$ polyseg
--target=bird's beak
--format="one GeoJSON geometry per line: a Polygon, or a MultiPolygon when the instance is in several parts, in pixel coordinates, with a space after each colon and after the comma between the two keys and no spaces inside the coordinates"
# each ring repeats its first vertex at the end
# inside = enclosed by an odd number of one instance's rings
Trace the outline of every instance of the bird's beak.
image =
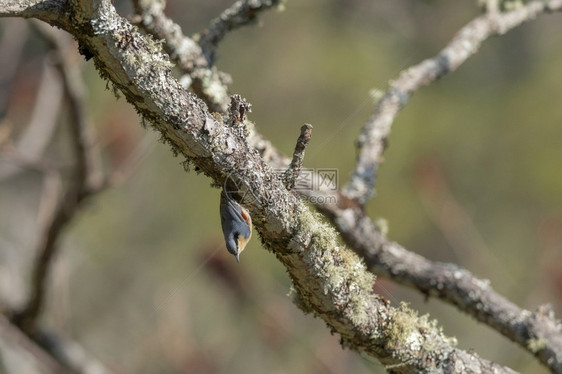
{"type": "Polygon", "coordinates": [[[238,263],[239,263],[239,254],[239,253],[235,255],[237,256],[235,256],[238,263]]]}

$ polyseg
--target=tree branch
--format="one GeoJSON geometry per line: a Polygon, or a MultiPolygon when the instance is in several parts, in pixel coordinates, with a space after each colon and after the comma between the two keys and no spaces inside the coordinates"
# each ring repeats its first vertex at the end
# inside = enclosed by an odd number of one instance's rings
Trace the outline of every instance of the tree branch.
{"type": "Polygon", "coordinates": [[[476,53],[484,41],[495,35],[501,35],[525,22],[532,20],[539,14],[547,12],[558,11],[562,9],[562,0],[534,0],[514,10],[503,13],[497,12],[486,13],[470,22],[460,30],[448,45],[436,56],[426,60],[401,72],[397,79],[390,82],[390,86],[376,106],[374,112],[363,129],[358,141],[360,152],[355,170],[350,181],[343,190],[344,194],[349,198],[364,204],[375,194],[374,186],[378,167],[383,162],[382,157],[391,128],[392,124],[398,113],[407,103],[411,95],[420,88],[429,84],[455,70],[470,57],[476,53]]]}
{"type": "Polygon", "coordinates": [[[255,21],[259,13],[281,4],[283,0],[240,0],[235,3],[229,8],[222,12],[220,16],[212,20],[209,27],[198,35],[199,41],[203,53],[210,65],[214,64],[216,48],[222,39],[232,30],[243,26],[255,21]]]}
{"type": "Polygon", "coordinates": [[[306,148],[310,140],[312,131],[312,125],[306,124],[301,127],[301,133],[297,141],[293,155],[293,158],[289,167],[285,173],[285,184],[288,190],[293,189],[296,181],[299,175],[301,170],[306,148]]]}
{"type": "Polygon", "coordinates": [[[204,100],[212,111],[226,113],[230,99],[227,90],[227,85],[232,81],[228,75],[219,71],[208,63],[200,46],[192,39],[184,35],[180,26],[175,23],[164,14],[165,0],[132,0],[136,12],[139,17],[137,21],[147,33],[165,41],[164,48],[178,67],[189,79],[182,78],[182,82],[187,80],[186,88],[192,87],[195,93],[204,100]]]}
{"type": "Polygon", "coordinates": [[[67,0],[3,0],[0,4],[1,9],[0,13],[0,17],[12,17],[35,18],[42,20],[53,25],[57,25],[65,20],[65,9],[68,4],[67,0]]]}
{"type": "Polygon", "coordinates": [[[390,278],[400,283],[416,289],[429,296],[436,297],[456,306],[479,321],[493,328],[531,353],[554,373],[562,373],[562,325],[556,320],[552,311],[547,307],[539,307],[535,313],[520,308],[499,294],[490,286],[489,281],[479,279],[463,268],[453,264],[434,262],[407,250],[396,243],[388,241],[368,216],[358,207],[350,204],[346,206],[344,197],[340,197],[340,206],[326,204],[319,207],[335,224],[345,241],[363,257],[368,267],[376,273],[390,278]]]}
{"type": "Polygon", "coordinates": [[[57,200],[47,205],[51,207],[50,212],[45,213],[46,218],[39,243],[38,256],[32,270],[31,291],[29,300],[22,310],[15,314],[14,321],[23,331],[33,336],[37,329],[36,321],[43,308],[48,277],[52,261],[58,249],[58,240],[63,229],[78,211],[82,203],[88,196],[102,188],[101,173],[96,170],[96,161],[99,157],[92,146],[90,124],[84,105],[84,95],[78,70],[68,62],[65,41],[61,40],[51,27],[41,25],[36,27],[57,54],[56,67],[62,79],[65,95],[70,104],[71,124],[71,135],[76,161],[73,171],[72,180],[63,198],[59,199],[56,195],[50,198],[57,200]]]}
{"type": "MultiPolygon", "coordinates": [[[[518,307],[495,291],[485,280],[480,280],[468,271],[456,265],[431,261],[388,240],[356,201],[351,200],[341,193],[326,188],[320,191],[298,191],[310,197],[315,197],[310,201],[323,202],[315,205],[317,209],[330,218],[347,244],[364,259],[367,265],[373,272],[420,291],[429,296],[436,297],[455,306],[460,310],[470,315],[478,321],[484,323],[516,343],[539,359],[542,364],[548,367],[554,372],[560,371],[562,363],[562,327],[556,320],[554,316],[547,318],[518,307]],[[338,204],[329,204],[334,200],[338,204]]],[[[289,162],[288,158],[280,153],[267,141],[257,135],[250,141],[258,150],[266,162],[275,168],[285,167],[289,162]]]]}
{"type": "MultiPolygon", "coordinates": [[[[316,208],[330,219],[350,247],[365,260],[366,264],[373,272],[415,289],[429,296],[436,297],[455,306],[460,310],[470,315],[478,321],[484,323],[516,343],[539,359],[541,363],[557,374],[562,368],[562,327],[552,313],[533,313],[517,306],[499,294],[490,286],[488,281],[481,280],[458,265],[434,262],[404,248],[398,244],[390,241],[385,237],[359,204],[339,192],[333,192],[328,187],[320,191],[298,191],[310,197],[315,197],[310,201],[321,201],[321,204],[315,204],[316,208]],[[334,200],[337,204],[329,204],[334,200]],[[545,315],[552,316],[545,319],[545,315]]],[[[253,142],[264,158],[272,167],[281,168],[289,162],[287,157],[279,153],[271,144],[260,137],[253,142]]]]}
{"type": "Polygon", "coordinates": [[[18,347],[28,353],[33,358],[32,361],[49,373],[66,373],[65,368],[48,354],[17,327],[11,324],[4,316],[0,314],[0,339],[11,343],[12,346],[18,347]]]}
{"type": "Polygon", "coordinates": [[[73,21],[66,26],[94,55],[99,68],[103,70],[145,117],[154,123],[176,149],[183,153],[216,181],[224,180],[224,175],[239,168],[247,161],[256,162],[257,170],[243,171],[236,176],[244,186],[258,197],[250,209],[255,216],[263,219],[257,227],[264,237],[264,242],[288,268],[298,294],[298,301],[303,310],[315,312],[342,335],[343,341],[356,349],[363,349],[389,365],[403,364],[392,369],[398,372],[414,372],[435,366],[442,369],[452,369],[455,364],[487,370],[494,365],[450,346],[449,341],[434,329],[423,324],[423,320],[402,309],[391,308],[381,299],[371,294],[369,276],[358,265],[357,259],[344,248],[338,247],[333,234],[328,227],[318,223],[315,217],[298,202],[294,202],[247,143],[243,133],[233,129],[227,130],[209,114],[201,104],[172,81],[165,61],[154,47],[147,43],[115,15],[110,5],[104,2],[96,2],[107,8],[108,12],[97,6],[95,12],[87,3],[85,8],[74,8],[73,21]],[[80,14],[83,9],[97,13],[92,27],[88,25],[87,18],[80,14]],[[77,25],[95,29],[97,37],[91,33],[80,34],[77,25]],[[411,353],[409,344],[413,341],[420,344],[411,353]],[[162,78],[166,83],[154,83],[148,78],[162,78]],[[396,335],[390,332],[395,327],[402,332],[396,335]],[[296,221],[289,223],[289,216],[295,217],[296,221]],[[229,152],[223,153],[227,143],[229,152]],[[356,275],[365,282],[355,280],[356,275]],[[436,344],[437,349],[427,344],[436,344]]]}
{"type": "Polygon", "coordinates": [[[40,330],[32,337],[26,334],[17,326],[12,324],[4,315],[0,314],[0,341],[5,340],[24,351],[28,352],[41,369],[56,374],[109,374],[111,373],[101,362],[87,354],[83,348],[72,341],[65,339],[60,336],[40,330]]]}
{"type": "Polygon", "coordinates": [[[109,1],[73,0],[67,13],[70,19],[63,27],[77,38],[83,49],[89,51],[102,75],[110,79],[143,116],[152,123],[175,150],[183,154],[201,170],[218,184],[222,184],[228,174],[244,192],[252,193],[255,198],[246,206],[252,215],[265,247],[272,251],[288,270],[296,292],[296,302],[303,311],[313,313],[324,320],[332,330],[339,333],[345,345],[378,358],[384,365],[392,365],[393,372],[408,373],[432,370],[452,371],[458,365],[483,371],[512,372],[508,369],[480,358],[474,353],[456,349],[435,324],[405,308],[393,308],[372,291],[373,278],[353,252],[339,245],[335,232],[310,211],[306,205],[285,189],[281,182],[248,143],[244,126],[225,126],[209,113],[203,103],[184,89],[172,76],[167,58],[155,43],[149,42],[126,21],[119,16],[109,1]]]}
{"type": "Polygon", "coordinates": [[[214,56],[214,51],[219,41],[225,36],[228,31],[254,20],[259,12],[280,4],[283,0],[251,0],[239,1],[230,8],[226,10],[216,19],[212,21],[211,31],[208,30],[199,34],[199,43],[183,34],[181,27],[163,13],[166,5],[166,0],[131,0],[138,16],[133,20],[147,32],[165,41],[164,48],[181,71],[185,74],[180,81],[187,88],[191,87],[196,94],[207,104],[210,110],[222,113],[226,113],[229,103],[228,86],[231,82],[230,76],[213,66],[214,59],[208,56],[214,56]]]}
{"type": "MultiPolygon", "coordinates": [[[[490,288],[491,298],[497,301],[492,309],[498,311],[491,316],[480,313],[480,304],[485,297],[470,302],[456,303],[455,300],[462,300],[467,290],[462,288],[450,287],[443,289],[442,284],[433,280],[440,278],[439,271],[446,271],[442,264],[432,262],[402,248],[402,252],[397,253],[389,246],[383,244],[388,243],[387,239],[381,236],[373,222],[363,214],[357,215],[352,211],[360,207],[343,195],[330,195],[340,202],[340,206],[335,207],[316,205],[331,217],[349,245],[365,258],[369,267],[378,273],[389,277],[401,283],[409,285],[433,296],[438,296],[444,300],[455,305],[478,320],[487,324],[509,338],[517,342],[524,348],[537,355],[543,364],[548,365],[548,361],[559,351],[556,335],[550,334],[556,331],[556,325],[548,322],[540,328],[535,328],[533,322],[528,320],[523,330],[508,321],[515,320],[503,318],[505,311],[515,307],[518,311],[509,313],[512,317],[531,313],[518,308],[490,288]],[[401,258],[418,258],[426,264],[425,269],[433,268],[422,276],[416,271],[418,262],[412,261],[409,266],[404,266],[401,258]],[[530,348],[529,342],[532,336],[548,337],[544,349],[537,351],[530,348]],[[370,243],[361,232],[353,229],[357,222],[363,222],[360,227],[369,226],[370,243]],[[415,280],[421,278],[425,280],[421,288],[417,287],[415,280]],[[336,209],[329,213],[325,209],[336,209]],[[368,254],[376,250],[377,255],[368,254]]],[[[289,159],[280,153],[266,140],[258,134],[253,134],[250,143],[258,149],[265,160],[273,167],[279,168],[284,167],[289,163],[289,159]]],[[[501,15],[505,27],[514,27],[520,23],[522,15],[527,21],[536,10],[537,4],[529,4],[527,10],[501,15]]],[[[462,44],[465,34],[471,36],[474,20],[461,31],[449,46],[441,52],[440,56],[450,48],[453,50],[462,44]]],[[[397,82],[403,77],[410,77],[406,72],[420,71],[419,75],[427,74],[425,62],[403,72],[397,82]]],[[[465,270],[458,268],[469,279],[465,284],[481,284],[482,282],[465,270]]],[[[556,1],[545,4],[544,10],[560,9],[556,1]]],[[[400,93],[389,90],[383,100],[390,100],[400,93]]],[[[387,134],[383,136],[376,136],[379,140],[381,156],[387,134]]],[[[468,56],[456,61],[454,67],[458,67],[468,56]]],[[[377,108],[389,106],[381,101],[377,108]]],[[[430,82],[420,82],[418,88],[430,82]]],[[[315,201],[330,201],[330,199],[321,199],[315,201]]],[[[393,113],[393,117],[398,113],[399,108],[393,113]]],[[[485,19],[485,15],[476,20],[485,19]]],[[[477,24],[476,30],[482,28],[477,24]]]]}

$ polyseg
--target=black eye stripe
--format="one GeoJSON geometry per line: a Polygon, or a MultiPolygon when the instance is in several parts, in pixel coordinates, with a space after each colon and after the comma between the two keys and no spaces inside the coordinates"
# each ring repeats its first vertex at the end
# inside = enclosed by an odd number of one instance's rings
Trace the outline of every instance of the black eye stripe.
{"type": "Polygon", "coordinates": [[[232,232],[234,233],[232,234],[235,240],[239,240],[238,239],[241,235],[239,232],[235,231],[236,232],[232,232]]]}

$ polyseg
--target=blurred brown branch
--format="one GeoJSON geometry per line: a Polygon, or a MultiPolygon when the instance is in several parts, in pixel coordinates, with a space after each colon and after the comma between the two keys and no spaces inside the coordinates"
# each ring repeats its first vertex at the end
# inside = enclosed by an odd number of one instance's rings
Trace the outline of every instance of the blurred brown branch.
{"type": "MultiPolygon", "coordinates": [[[[30,336],[23,331],[16,325],[10,322],[4,315],[0,314],[0,342],[4,341],[20,348],[23,352],[27,354],[25,361],[27,365],[33,364],[38,367],[38,372],[42,372],[46,369],[49,373],[62,374],[111,374],[110,370],[106,368],[103,364],[93,357],[79,345],[72,341],[56,334],[42,329],[37,329],[34,335],[30,336]]],[[[19,372],[25,372],[20,368],[12,368],[19,372]]]]}
{"type": "MultiPolygon", "coordinates": [[[[57,77],[45,74],[50,80],[40,86],[38,103],[32,120],[26,129],[20,142],[19,153],[14,150],[3,151],[2,158],[21,167],[35,169],[44,173],[44,185],[39,207],[38,220],[40,235],[38,239],[37,257],[31,273],[30,297],[22,309],[16,311],[10,310],[5,312],[12,315],[12,325],[6,320],[4,326],[6,331],[19,331],[30,340],[24,347],[40,357],[45,368],[53,367],[52,372],[61,373],[110,373],[108,369],[96,359],[92,357],[79,345],[52,332],[45,331],[37,322],[45,305],[50,272],[53,266],[53,260],[59,249],[59,240],[63,231],[83,207],[85,200],[111,185],[122,183],[136,168],[154,141],[153,136],[148,136],[132,151],[123,164],[117,167],[107,181],[101,169],[101,155],[95,140],[94,128],[86,107],[86,98],[78,62],[71,59],[75,52],[70,38],[46,24],[34,21],[32,25],[50,47],[51,61],[56,69],[57,77]],[[61,96],[55,88],[60,86],[69,107],[72,142],[75,162],[70,171],[71,178],[65,191],[60,191],[63,185],[61,178],[62,170],[57,166],[41,158],[50,140],[54,130],[60,106],[53,103],[47,105],[42,101],[55,99],[60,102],[61,96]]],[[[5,336],[17,336],[13,333],[5,336]]]]}
{"type": "Polygon", "coordinates": [[[103,186],[101,171],[95,168],[99,162],[99,156],[91,138],[92,129],[85,108],[83,89],[77,68],[68,61],[68,41],[49,26],[37,23],[36,28],[48,42],[57,55],[56,67],[62,79],[65,95],[70,107],[71,121],[71,136],[73,143],[76,163],[72,172],[72,180],[61,199],[55,191],[43,196],[52,203],[42,205],[50,207],[51,211],[46,213],[44,217],[51,217],[43,222],[42,235],[39,241],[38,257],[32,271],[31,294],[27,303],[22,310],[18,312],[14,318],[15,323],[27,333],[33,335],[36,328],[36,320],[43,308],[47,281],[52,259],[56,254],[58,247],[58,240],[61,232],[79,210],[83,201],[92,194],[100,190],[103,186]]]}
{"type": "MultiPolygon", "coordinates": [[[[91,195],[100,191],[104,186],[99,150],[93,144],[93,128],[85,106],[84,90],[78,66],[69,59],[72,50],[69,38],[43,23],[34,22],[33,26],[48,43],[53,54],[54,63],[64,90],[65,98],[70,106],[71,128],[71,135],[76,163],[71,171],[72,178],[65,192],[61,194],[61,184],[59,170],[52,167],[45,169],[45,182],[38,215],[40,234],[37,251],[37,257],[32,269],[30,295],[27,302],[20,311],[8,311],[12,316],[13,325],[2,317],[0,322],[6,338],[13,337],[14,341],[27,342],[19,345],[33,353],[41,362],[41,367],[57,373],[110,373],[103,365],[84,351],[80,346],[53,333],[44,331],[38,324],[37,320],[44,307],[49,274],[51,270],[53,259],[57,253],[60,234],[81,208],[83,202],[91,195]],[[29,340],[23,337],[17,334],[25,335],[29,340]]],[[[27,137],[31,139],[44,137],[39,146],[25,147],[35,157],[27,164],[41,166],[40,156],[50,139],[50,135],[38,133],[36,127],[30,125],[26,130],[27,137]]],[[[46,108],[40,104],[41,112],[51,113],[52,120],[43,120],[50,125],[41,127],[52,133],[59,106],[54,104],[46,108]]],[[[58,98],[51,92],[51,97],[58,98]]]]}
{"type": "MultiPolygon", "coordinates": [[[[26,24],[12,20],[5,25],[6,29],[10,29],[11,32],[4,32],[0,41],[0,65],[2,68],[0,71],[0,125],[6,115],[8,100],[11,88],[21,57],[23,48],[28,35],[26,24]]],[[[2,143],[0,138],[0,144],[2,143]]]]}
{"type": "MultiPolygon", "coordinates": [[[[562,370],[562,334],[555,318],[538,318],[538,314],[518,307],[495,291],[487,281],[480,280],[467,270],[457,265],[431,261],[388,240],[380,231],[371,218],[366,215],[362,206],[342,192],[333,192],[326,188],[320,191],[304,193],[315,197],[314,201],[323,201],[315,206],[330,218],[348,245],[364,258],[366,263],[376,274],[388,277],[400,283],[419,290],[426,295],[437,297],[456,306],[479,321],[493,328],[537,357],[545,365],[553,370],[562,370]],[[535,338],[547,343],[538,349],[530,347],[529,342],[535,338]],[[337,201],[337,204],[329,204],[328,201],[337,201]]],[[[528,4],[528,9],[519,9],[513,14],[501,13],[502,32],[507,32],[509,28],[534,18],[540,10],[546,11],[561,10],[562,2],[556,1],[542,5],[536,2],[528,4]]],[[[281,167],[289,162],[287,157],[281,154],[268,142],[256,136],[254,144],[266,160],[274,167],[281,167]]],[[[379,102],[376,110],[365,129],[376,119],[377,123],[388,120],[378,108],[392,106],[399,93],[392,88],[386,93],[387,103],[379,102]]],[[[441,54],[456,46],[462,45],[462,35],[471,35],[473,26],[476,21],[472,21],[460,31],[448,47],[443,50],[441,54]]],[[[436,57],[404,71],[396,82],[411,84],[407,79],[417,78],[409,75],[408,71],[429,67],[427,61],[436,61],[436,57]]],[[[381,158],[390,129],[388,126],[386,135],[382,136],[376,128],[371,134],[380,141],[378,150],[381,158]]],[[[490,19],[485,15],[478,18],[476,24],[478,31],[483,27],[480,23],[490,19]]],[[[420,87],[432,81],[414,81],[420,87]]],[[[465,60],[456,60],[455,69],[465,60]]],[[[394,107],[396,116],[400,108],[394,107]]],[[[491,36],[492,28],[485,37],[491,36]]],[[[439,76],[432,75],[434,81],[439,76]]]]}
{"type": "MultiPolygon", "coordinates": [[[[10,322],[4,315],[0,314],[0,341],[5,341],[19,347],[24,351],[28,353],[28,357],[26,357],[27,364],[40,366],[42,370],[46,370],[50,373],[67,373],[68,371],[57,361],[49,354],[48,354],[35,342],[26,335],[16,326],[11,324],[10,322]]],[[[17,368],[17,370],[21,370],[23,368],[17,368]]]]}
{"type": "Polygon", "coordinates": [[[0,181],[12,177],[24,168],[28,168],[37,165],[46,163],[42,157],[55,131],[63,94],[63,87],[51,62],[45,59],[42,75],[34,106],[31,111],[31,118],[24,131],[13,144],[7,143],[2,145],[2,164],[0,164],[0,181]]]}

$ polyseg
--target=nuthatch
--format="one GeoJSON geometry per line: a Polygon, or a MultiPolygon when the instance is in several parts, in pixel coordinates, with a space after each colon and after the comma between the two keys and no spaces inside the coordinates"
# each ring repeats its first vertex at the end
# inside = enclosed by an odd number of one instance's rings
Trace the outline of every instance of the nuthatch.
{"type": "Polygon", "coordinates": [[[239,262],[239,256],[249,241],[252,233],[252,222],[248,211],[232,198],[225,188],[221,193],[220,207],[221,223],[227,250],[236,257],[237,261],[239,262]]]}

